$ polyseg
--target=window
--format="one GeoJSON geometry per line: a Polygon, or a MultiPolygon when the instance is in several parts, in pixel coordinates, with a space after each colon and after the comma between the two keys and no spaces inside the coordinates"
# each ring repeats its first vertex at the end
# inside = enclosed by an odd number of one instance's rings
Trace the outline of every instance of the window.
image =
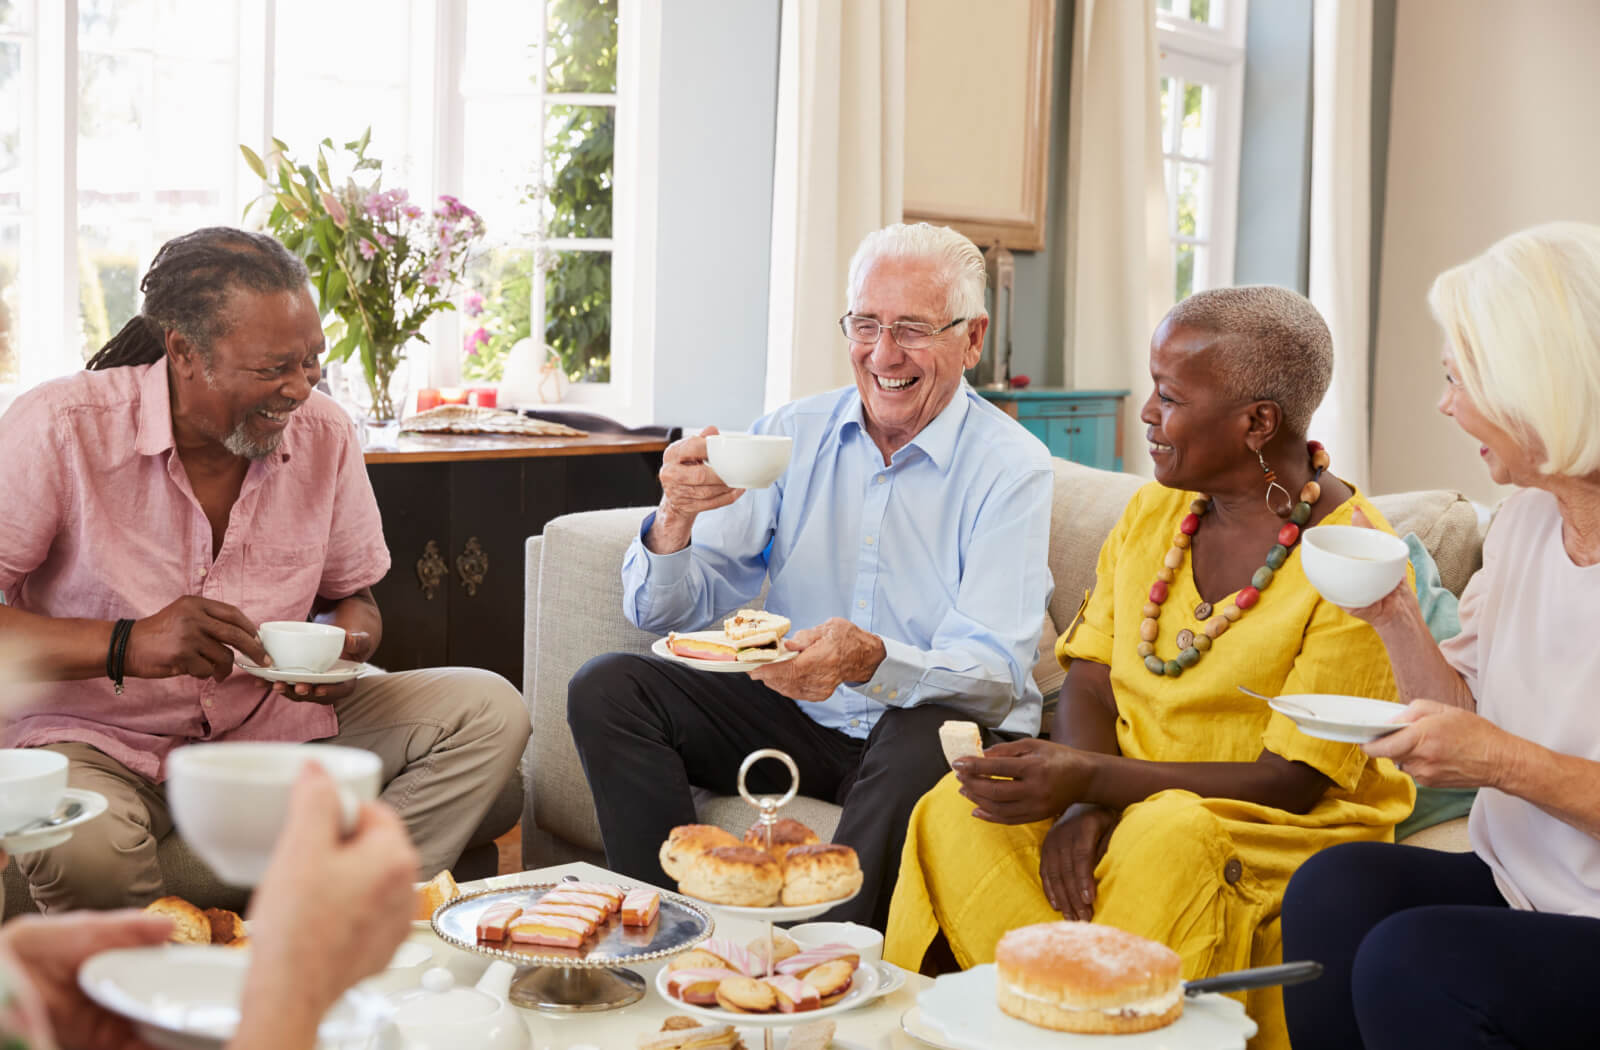
{"type": "Polygon", "coordinates": [[[0,410],[10,392],[76,369],[138,309],[137,281],[164,239],[205,224],[236,224],[262,187],[241,161],[238,144],[260,147],[275,135],[306,159],[324,137],[342,144],[372,126],[372,154],[383,160],[385,186],[405,186],[415,201],[453,193],[485,215],[491,246],[477,266],[461,313],[440,315],[429,330],[429,347],[413,357],[413,384],[449,385],[467,378],[498,379],[495,362],[462,354],[493,334],[502,353],[540,317],[542,338],[560,351],[569,376],[598,388],[575,400],[642,401],[636,388],[613,398],[607,380],[648,374],[622,351],[641,332],[621,307],[623,335],[613,341],[612,288],[625,289],[633,259],[626,187],[640,180],[618,173],[639,157],[630,102],[640,90],[628,56],[654,41],[630,21],[658,34],[658,19],[644,0],[422,0],[380,5],[357,0],[0,0],[0,410]],[[331,61],[329,41],[360,41],[358,50],[331,61]]]}
{"type": "Polygon", "coordinates": [[[1200,290],[1232,283],[1242,105],[1246,0],[1155,0],[1160,53],[1162,142],[1169,211],[1169,236],[1172,244],[1174,302],[1200,290]]]}

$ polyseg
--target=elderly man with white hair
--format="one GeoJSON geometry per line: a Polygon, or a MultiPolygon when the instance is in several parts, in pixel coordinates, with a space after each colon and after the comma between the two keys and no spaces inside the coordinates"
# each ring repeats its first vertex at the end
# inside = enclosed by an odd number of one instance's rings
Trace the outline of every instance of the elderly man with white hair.
{"type": "MultiPolygon", "coordinates": [[[[752,424],[752,432],[793,437],[792,461],[773,487],[748,491],[728,488],[707,465],[706,430],[668,447],[660,474],[664,496],[630,547],[622,567],[626,616],[641,629],[666,633],[714,626],[769,585],[765,606],[802,628],[784,640],[799,655],[740,674],[711,674],[660,658],[611,653],[589,661],[570,682],[568,716],[596,804],[609,866],[628,876],[664,882],[656,851],[672,827],[696,822],[691,785],[732,795],[742,759],[755,748],[782,747],[799,765],[801,793],[838,802],[844,810],[833,841],[855,848],[865,877],[861,894],[827,916],[884,926],[911,807],[946,771],[937,729],[947,718],[978,722],[987,743],[1038,732],[1042,699],[1031,675],[1051,586],[1046,559],[1053,473],[1046,447],[963,383],[963,370],[977,363],[988,323],[982,255],[968,239],[946,227],[891,225],[864,238],[849,266],[848,310],[840,320],[855,374],[855,385],[791,403],[752,424]]],[[[756,793],[781,790],[789,774],[768,761],[753,767],[746,785],[756,793]]]]}

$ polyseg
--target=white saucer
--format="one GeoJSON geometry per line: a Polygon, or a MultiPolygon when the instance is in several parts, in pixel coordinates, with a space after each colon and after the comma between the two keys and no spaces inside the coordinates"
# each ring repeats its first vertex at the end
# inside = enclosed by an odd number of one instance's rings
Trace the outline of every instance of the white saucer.
{"type": "Polygon", "coordinates": [[[902,1017],[902,1026],[913,1036],[949,1050],[990,1050],[999,1046],[1011,1050],[1066,1050],[1105,1046],[1125,1050],[1242,1050],[1258,1029],[1238,1001],[1215,993],[1186,998],[1182,1014],[1174,1024],[1148,1032],[1117,1035],[1089,1035],[1055,1031],[1035,1026],[1001,1012],[995,1000],[995,965],[986,963],[963,972],[944,975],[919,993],[917,1018],[902,1017]],[[931,1040],[907,1026],[908,1018],[935,1036],[931,1040]]]}
{"type": "Polygon", "coordinates": [[[73,829],[105,812],[108,805],[107,799],[96,791],[68,787],[63,793],[63,800],[74,800],[83,804],[84,808],[80,814],[72,819],[56,826],[12,835],[0,836],[0,850],[13,855],[25,854],[45,850],[62,844],[71,838],[73,829]]]}
{"type": "MultiPolygon", "coordinates": [[[[663,636],[650,645],[653,654],[683,665],[714,673],[747,672],[761,666],[789,661],[799,654],[796,650],[785,649],[782,655],[770,660],[756,662],[738,661],[720,661],[704,660],[679,656],[668,648],[667,639],[663,636]]],[[[727,642],[722,631],[706,631],[702,632],[679,632],[680,637],[727,642]]]]}
{"type": "Polygon", "coordinates": [[[370,664],[342,659],[336,661],[326,672],[261,667],[242,654],[235,654],[235,664],[239,669],[264,680],[297,684],[339,684],[355,679],[376,670],[370,664]]]}
{"type": "Polygon", "coordinates": [[[1301,732],[1317,738],[1349,743],[1366,743],[1403,728],[1403,724],[1396,724],[1391,721],[1404,709],[1404,705],[1376,699],[1332,694],[1287,694],[1269,702],[1271,708],[1294,721],[1301,732]]]}
{"type": "Polygon", "coordinates": [[[663,1000],[675,1008],[713,1021],[760,1028],[771,1027],[789,1027],[842,1013],[876,1001],[879,976],[878,968],[864,964],[856,968],[849,993],[832,1005],[801,1013],[750,1014],[730,1012],[719,1007],[709,1007],[688,1003],[671,996],[668,991],[669,970],[665,967],[658,970],[654,981],[657,992],[663,1000]]]}
{"type": "Polygon", "coordinates": [[[855,898],[860,892],[859,888],[847,896],[814,904],[789,906],[751,907],[725,905],[694,897],[709,907],[732,916],[749,919],[776,922],[797,922],[816,917],[839,905],[855,898]]]}
{"type": "Polygon", "coordinates": [[[879,962],[876,966],[879,976],[879,986],[873,994],[873,998],[883,998],[900,989],[906,982],[907,972],[892,964],[885,962],[879,962]]]}
{"type": "MultiPolygon", "coordinates": [[[[129,1019],[146,1043],[169,1050],[220,1050],[238,1026],[240,998],[251,953],[220,946],[167,945],[111,950],[92,956],[79,968],[78,983],[88,997],[106,1009],[129,1019]]],[[[383,996],[357,987],[347,992],[324,1017],[319,1027],[319,1045],[367,1045],[356,1040],[373,1040],[393,1011],[383,996]]]]}

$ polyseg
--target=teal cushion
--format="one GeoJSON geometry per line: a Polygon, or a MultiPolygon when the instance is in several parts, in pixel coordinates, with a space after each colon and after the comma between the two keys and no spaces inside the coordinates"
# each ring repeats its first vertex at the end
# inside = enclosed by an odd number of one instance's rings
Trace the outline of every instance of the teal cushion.
{"type": "MultiPolygon", "coordinates": [[[[1408,533],[1404,538],[1415,575],[1417,596],[1424,618],[1435,641],[1441,642],[1459,633],[1458,597],[1441,584],[1437,565],[1415,533],[1408,533]]],[[[1401,840],[1425,828],[1466,815],[1470,810],[1477,791],[1473,788],[1455,789],[1432,788],[1419,785],[1416,803],[1412,814],[1396,828],[1396,839],[1401,840]]]]}

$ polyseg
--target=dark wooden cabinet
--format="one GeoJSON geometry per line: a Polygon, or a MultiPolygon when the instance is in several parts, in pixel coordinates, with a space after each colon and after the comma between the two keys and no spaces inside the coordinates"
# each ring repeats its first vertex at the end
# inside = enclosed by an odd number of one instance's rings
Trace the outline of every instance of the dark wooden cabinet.
{"type": "Polygon", "coordinates": [[[579,511],[655,504],[661,495],[657,476],[666,440],[619,435],[596,435],[581,439],[405,436],[398,450],[369,450],[366,465],[379,504],[392,563],[388,576],[372,589],[384,618],[384,638],[372,661],[389,670],[455,665],[487,668],[521,685],[524,623],[525,541],[558,515],[579,511]]]}

